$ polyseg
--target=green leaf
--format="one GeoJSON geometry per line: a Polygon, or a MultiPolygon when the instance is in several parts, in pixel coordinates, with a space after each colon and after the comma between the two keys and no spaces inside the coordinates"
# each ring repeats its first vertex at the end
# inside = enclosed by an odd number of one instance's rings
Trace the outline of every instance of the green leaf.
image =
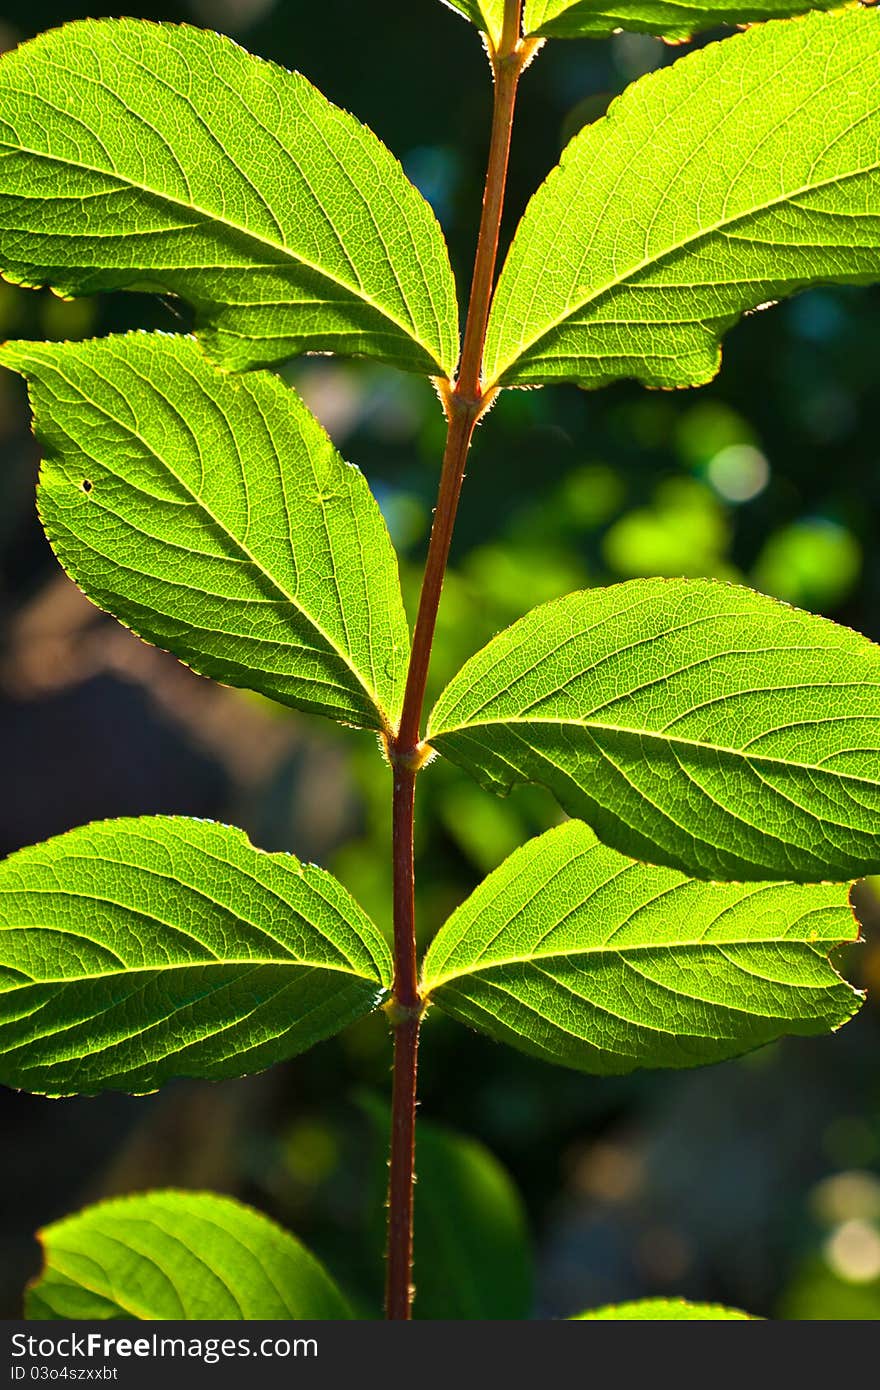
{"type": "Polygon", "coordinates": [[[443,1011],[505,1043],[547,1061],[595,1074],[621,1074],[638,1067],[686,1067],[720,1061],[768,1043],[787,1033],[810,1035],[836,1029],[856,1013],[863,998],[829,965],[829,952],[858,935],[845,884],[709,884],[686,878],[674,870],[637,863],[600,844],[584,824],[573,820],[533,840],[512,855],[480,885],[437,934],[426,956],[424,990],[443,1011]]]}
{"type": "Polygon", "coordinates": [[[322,1266],[296,1239],[262,1214],[232,1199],[207,1193],[168,1190],[105,1201],[45,1228],[39,1235],[44,1253],[44,1270],[25,1292],[25,1316],[37,1320],[259,1320],[346,1319],[352,1316],[343,1296],[322,1266]]]}
{"type": "Polygon", "coordinates": [[[676,41],[684,41],[694,34],[721,25],[737,25],[795,16],[810,10],[823,10],[841,7],[841,0],[750,0],[681,0],[533,0],[526,0],[524,11],[524,28],[526,35],[564,38],[605,37],[621,29],[652,34],[676,41]]]}
{"type": "MultiPolygon", "coordinates": [[[[533,1281],[531,1250],[522,1200],[506,1170],[483,1145],[448,1128],[428,1122],[418,1117],[414,1222],[417,1259],[414,1317],[424,1320],[523,1320],[530,1315],[533,1281]]],[[[362,1103],[373,1122],[382,1151],[374,1224],[379,1240],[385,1223],[388,1169],[385,1160],[390,1117],[388,1107],[368,1096],[362,1103]]]]}
{"type": "Polygon", "coordinates": [[[628,376],[652,386],[689,386],[709,381],[720,367],[720,338],[742,313],[817,283],[867,283],[880,278],[880,15],[861,10],[770,24],[706,47],[632,85],[610,108],[606,117],[581,130],[531,202],[515,236],[495,296],[488,327],[483,374],[486,387],[571,380],[592,388],[628,376]]]}
{"type": "Polygon", "coordinates": [[[534,609],[470,659],[441,695],[429,722],[428,741],[490,788],[503,794],[516,782],[537,782],[549,788],[566,811],[589,822],[604,841],[634,858],[668,864],[703,879],[848,879],[880,870],[880,648],[855,632],[743,588],[715,581],[655,579],[581,592],[534,609]]]}
{"type": "Polygon", "coordinates": [[[12,50],[0,63],[0,263],[9,280],[31,286],[46,284],[69,296],[114,289],[167,290],[194,304],[209,349],[231,367],[250,366],[313,350],[369,355],[406,370],[434,375],[451,373],[458,356],[457,307],[447,250],[433,213],[377,136],[327,100],[301,76],[251,56],[226,37],[185,26],[126,19],[75,22],[12,50]]]}
{"type": "Polygon", "coordinates": [[[92,1094],[106,1089],[146,1093],[173,1077],[237,1077],[263,1069],[331,1036],[376,1007],[392,976],[388,947],[376,928],[333,875],[290,856],[255,850],[241,830],[209,822],[158,816],[93,823],[19,852],[0,863],[0,1083],[43,1094],[92,1094]]]}
{"type": "Polygon", "coordinates": [[[719,1305],[693,1303],[683,1300],[652,1299],[607,1306],[577,1315],[574,1320],[753,1320],[749,1314],[719,1305]]]}
{"type": "Polygon", "coordinates": [[[504,15],[504,0],[442,0],[448,7],[456,10],[474,23],[478,29],[487,34],[493,45],[497,47],[502,34],[504,15]]]}
{"type": "Polygon", "coordinates": [[[45,455],[37,504],[58,559],[91,599],[146,639],[168,649],[203,674],[360,727],[389,729],[399,714],[409,646],[395,557],[384,522],[363,475],[343,461],[324,432],[291,389],[270,373],[230,374],[212,365],[192,339],[156,334],[133,334],[77,344],[11,343],[0,349],[0,363],[28,377],[37,433],[45,455]]]}

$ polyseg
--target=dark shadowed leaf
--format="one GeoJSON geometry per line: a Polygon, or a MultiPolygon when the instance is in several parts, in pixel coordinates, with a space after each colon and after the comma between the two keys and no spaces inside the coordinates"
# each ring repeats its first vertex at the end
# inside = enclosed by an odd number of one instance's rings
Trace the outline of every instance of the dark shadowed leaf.
{"type": "MultiPolygon", "coordinates": [[[[506,1170],[483,1145],[453,1130],[418,1118],[414,1225],[417,1259],[414,1317],[425,1320],[522,1320],[530,1315],[533,1282],[531,1249],[522,1200],[506,1170]]],[[[390,1117],[388,1106],[370,1096],[361,1101],[373,1124],[376,1145],[382,1157],[374,1207],[376,1240],[382,1240],[388,1170],[386,1160],[390,1117]]]]}

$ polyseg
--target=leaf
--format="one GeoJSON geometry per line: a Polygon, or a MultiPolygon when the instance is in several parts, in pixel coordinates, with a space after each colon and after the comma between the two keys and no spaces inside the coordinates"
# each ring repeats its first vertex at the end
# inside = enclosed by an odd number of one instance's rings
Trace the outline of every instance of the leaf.
{"type": "Polygon", "coordinates": [[[811,10],[839,8],[842,0],[751,0],[670,0],[585,0],[524,0],[524,29],[527,36],[542,36],[562,38],[605,37],[621,29],[661,36],[673,41],[685,41],[694,34],[721,25],[736,25],[783,18],[811,10]]]}
{"type": "Polygon", "coordinates": [[[700,385],[717,374],[721,337],[743,313],[817,283],[867,283],[880,278],[880,15],[861,10],[766,25],[704,48],[632,85],[610,108],[606,117],[580,131],[529,206],[514,238],[494,299],[487,334],[483,372],[485,387],[566,380],[595,388],[623,376],[661,387],[700,385]]]}
{"type": "Polygon", "coordinates": [[[456,10],[467,18],[488,36],[493,46],[497,47],[502,34],[504,17],[504,0],[442,0],[448,7],[456,10]]]}
{"type": "Polygon", "coordinates": [[[850,879],[880,869],[880,649],[859,634],[741,587],[710,580],[654,579],[577,593],[534,609],[470,659],[441,695],[429,721],[428,741],[494,791],[505,792],[516,782],[533,781],[548,787],[566,811],[589,822],[604,841],[632,857],[670,865],[701,879],[850,879]]]}
{"type": "Polygon", "coordinates": [[[189,27],[125,19],[75,22],[22,45],[0,61],[0,265],[9,280],[31,286],[48,284],[66,296],[118,289],[170,291],[194,304],[209,349],[231,367],[253,366],[314,349],[368,355],[411,372],[450,374],[458,356],[457,301],[445,243],[432,212],[384,145],[352,116],[329,103],[304,77],[251,56],[226,37],[189,27]]]}
{"type": "Polygon", "coordinates": [[[28,377],[37,433],[45,455],[37,501],[47,534],[61,563],[92,600],[148,640],[172,652],[203,674],[357,726],[388,730],[399,714],[409,646],[394,552],[381,514],[361,473],[343,461],[324,432],[290,388],[268,372],[233,376],[212,365],[192,339],[156,334],[133,334],[76,344],[10,343],[0,349],[0,363],[28,377]]]}
{"type": "MultiPolygon", "coordinates": [[[[483,1145],[448,1128],[425,1121],[420,1115],[417,1128],[414,1225],[417,1256],[416,1265],[414,1316],[422,1320],[522,1320],[529,1316],[532,1301],[533,1279],[531,1250],[522,1200],[507,1171],[483,1145]]],[[[390,1119],[389,1107],[368,1096],[361,1103],[372,1120],[383,1151],[374,1222],[378,1237],[386,1219],[387,1171],[385,1156],[390,1119]]]]}
{"type": "Polygon", "coordinates": [[[637,863],[600,844],[585,825],[573,820],[534,839],[511,856],[480,885],[437,934],[426,956],[424,990],[443,1011],[505,1043],[547,1061],[594,1074],[622,1074],[639,1067],[689,1067],[731,1058],[789,1033],[809,1035],[837,1029],[856,1013],[863,998],[829,965],[829,952],[858,935],[845,884],[705,884],[671,870],[637,863]]]}
{"type": "Polygon", "coordinates": [[[574,1320],[753,1320],[751,1315],[719,1305],[694,1303],[683,1300],[651,1299],[607,1306],[577,1315],[574,1320]]]}
{"type": "Polygon", "coordinates": [[[166,1190],[108,1200],[54,1223],[39,1233],[44,1255],[44,1270],[25,1292],[25,1316],[37,1320],[259,1320],[346,1319],[352,1316],[343,1296],[322,1266],[296,1239],[262,1214],[234,1200],[207,1193],[166,1190]]]}
{"type": "Polygon", "coordinates": [[[142,1094],[175,1077],[234,1078],[263,1069],[331,1036],[376,1007],[392,976],[388,945],[374,926],[333,875],[288,855],[255,850],[241,830],[205,821],[156,816],[94,823],[17,852],[0,864],[0,1083],[43,1094],[62,1095],[121,1090],[142,1094]]]}

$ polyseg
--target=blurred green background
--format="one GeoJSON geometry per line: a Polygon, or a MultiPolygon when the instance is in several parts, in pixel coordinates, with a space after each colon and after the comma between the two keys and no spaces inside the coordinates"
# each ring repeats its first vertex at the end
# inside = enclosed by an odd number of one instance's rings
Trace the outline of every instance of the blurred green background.
{"type": "MultiPolygon", "coordinates": [[[[746,582],[880,638],[880,563],[875,542],[880,501],[880,291],[816,291],[744,321],[728,338],[721,378],[699,392],[649,393],[629,384],[595,395],[568,388],[505,393],[477,433],[439,626],[431,684],[435,690],[484,640],[535,604],[574,589],[642,575],[714,575],[746,582]]],[[[420,1113],[481,1140],[513,1175],[535,1247],[534,1316],[562,1316],[599,1302],[667,1293],[728,1302],[766,1316],[800,1319],[880,1318],[880,1012],[872,1005],[835,1038],[787,1042],[715,1069],[595,1080],[530,1061],[430,1014],[423,1035],[420,1113]]],[[[238,823],[265,849],[288,849],[330,867],[388,930],[389,782],[372,740],[202,681],[93,610],[56,567],[33,513],[36,457],[19,382],[0,377],[0,606],[0,753],[7,783],[0,805],[0,851],[5,853],[93,818],[149,812],[189,813],[238,823]]],[[[375,1098],[388,1094],[390,1051],[381,1016],[271,1073],[224,1085],[175,1084],[156,1097],[54,1101],[0,1094],[4,1218],[0,1224],[0,1315],[17,1316],[22,1285],[40,1263],[33,1230],[89,1200],[152,1185],[204,1186],[236,1194],[276,1216],[315,1248],[372,1317],[378,1309],[383,1265],[376,1233],[385,1158],[375,1141],[375,1098]]],[[[440,216],[462,287],[469,282],[492,96],[488,69],[476,31],[436,1],[191,0],[176,4],[125,5],[124,13],[208,25],[305,74],[388,142],[440,216]]],[[[368,364],[316,357],[285,369],[345,455],[370,478],[401,554],[408,602],[414,608],[442,448],[443,420],[430,385],[368,364]]],[[[439,760],[419,782],[419,920],[426,939],[489,868],[560,815],[550,797],[532,788],[497,801],[439,760]]],[[[680,54],[650,38],[620,35],[604,43],[552,42],[525,76],[514,141],[506,235],[568,138],[631,80],[680,54]]],[[[185,331],[188,311],[155,297],[127,295],[73,303],[0,285],[0,336],[71,338],[140,326],[185,331]]],[[[438,1221],[423,1215],[416,1234],[425,1312],[469,1309],[438,1221]]],[[[72,18],[120,12],[117,6],[0,2],[0,47],[72,18]]],[[[846,963],[851,978],[880,987],[875,899],[866,888],[860,901],[868,940],[846,963]]],[[[512,1217],[480,1199],[486,1221],[512,1217]]]]}

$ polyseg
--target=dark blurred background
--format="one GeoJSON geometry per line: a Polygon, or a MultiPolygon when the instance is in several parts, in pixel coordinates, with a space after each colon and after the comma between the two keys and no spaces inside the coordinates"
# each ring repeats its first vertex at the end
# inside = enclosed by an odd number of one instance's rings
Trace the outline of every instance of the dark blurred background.
{"type": "MultiPolygon", "coordinates": [[[[434,654],[435,689],[488,637],[536,603],[580,587],[642,575],[715,575],[743,581],[880,638],[877,518],[880,501],[880,291],[815,291],[745,321],[728,336],[721,378],[698,392],[650,393],[628,384],[594,395],[568,387],[505,394],[477,433],[434,654]]],[[[535,1316],[562,1316],[599,1302],[657,1293],[723,1300],[763,1315],[793,1319],[880,1318],[880,1013],[869,1003],[855,1022],[830,1039],[791,1040],[713,1070],[596,1080],[533,1062],[431,1014],[423,1031],[421,1113],[483,1140],[519,1185],[536,1249],[535,1316]]],[[[17,378],[0,377],[0,609],[4,626],[0,662],[0,851],[6,853],[99,816],[182,812],[240,824],[262,848],[291,850],[331,869],[389,930],[389,785],[372,740],[203,681],[92,609],[56,565],[34,516],[35,451],[17,378]]],[[[155,1097],[53,1101],[2,1092],[0,1315],[17,1316],[22,1285],[40,1263],[33,1230],[99,1196],[158,1185],[200,1186],[233,1193],[269,1212],[309,1242],[374,1316],[383,1272],[370,1204],[384,1169],[358,1096],[388,1094],[390,1049],[381,1016],[265,1075],[220,1085],[174,1084],[155,1097]]],[[[119,6],[1,2],[1,47],[73,18],[123,13],[210,25],[304,74],[372,127],[400,157],[444,224],[460,284],[469,281],[492,92],[477,32],[436,1],[202,0],[119,6]]],[[[401,554],[412,613],[436,484],[444,424],[430,385],[368,364],[313,358],[285,370],[346,455],[368,474],[401,554]]],[[[513,848],[560,817],[552,800],[534,788],[497,801],[440,761],[419,782],[419,909],[424,936],[513,848]]],[[[507,233],[567,140],[631,80],[679,54],[651,38],[620,35],[604,43],[553,42],[524,78],[508,200],[507,233]]],[[[0,337],[74,338],[139,326],[184,330],[187,311],[144,295],[69,302],[0,285],[0,337]]],[[[880,986],[880,948],[870,887],[861,896],[868,941],[845,964],[851,979],[880,986]]]]}

